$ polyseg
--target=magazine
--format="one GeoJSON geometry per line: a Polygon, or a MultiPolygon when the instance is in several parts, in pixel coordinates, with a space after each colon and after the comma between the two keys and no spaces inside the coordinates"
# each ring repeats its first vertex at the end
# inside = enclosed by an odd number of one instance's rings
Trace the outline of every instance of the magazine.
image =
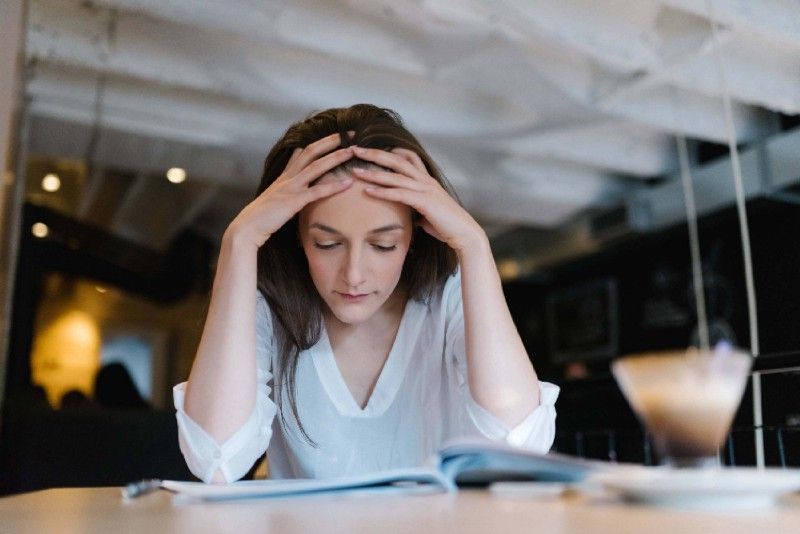
{"type": "Polygon", "coordinates": [[[291,496],[319,493],[340,493],[355,494],[394,493],[413,494],[457,491],[459,487],[486,486],[494,482],[505,481],[580,482],[591,472],[604,469],[604,462],[585,460],[557,453],[535,453],[505,444],[472,439],[460,439],[447,443],[421,467],[392,469],[356,476],[316,479],[249,480],[222,485],[168,480],[160,481],[160,487],[185,497],[210,501],[291,496]]]}

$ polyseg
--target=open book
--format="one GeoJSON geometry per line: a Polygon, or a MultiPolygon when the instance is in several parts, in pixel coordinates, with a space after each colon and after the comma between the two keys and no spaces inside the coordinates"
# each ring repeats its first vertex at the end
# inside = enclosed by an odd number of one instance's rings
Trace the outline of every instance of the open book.
{"type": "Polygon", "coordinates": [[[187,497],[205,500],[227,500],[247,498],[261,498],[320,493],[368,494],[373,493],[423,493],[455,491],[462,486],[483,486],[499,481],[580,482],[591,472],[602,469],[603,462],[584,460],[556,453],[539,454],[500,443],[470,439],[460,439],[447,443],[421,467],[394,469],[356,476],[320,479],[296,479],[239,481],[224,485],[166,480],[161,482],[161,487],[187,497]]]}

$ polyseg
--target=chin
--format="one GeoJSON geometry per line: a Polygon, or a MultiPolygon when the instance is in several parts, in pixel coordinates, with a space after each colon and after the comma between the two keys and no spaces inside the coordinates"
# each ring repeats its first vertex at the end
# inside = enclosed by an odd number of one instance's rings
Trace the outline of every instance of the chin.
{"type": "Polygon", "coordinates": [[[343,323],[352,325],[356,325],[365,321],[372,317],[380,308],[385,302],[375,303],[374,301],[371,306],[366,306],[355,304],[348,304],[333,301],[327,303],[329,309],[337,319],[343,323]]]}
{"type": "Polygon", "coordinates": [[[332,309],[333,313],[337,319],[343,323],[351,325],[356,325],[363,322],[373,315],[374,311],[366,312],[356,312],[352,310],[332,309]]]}

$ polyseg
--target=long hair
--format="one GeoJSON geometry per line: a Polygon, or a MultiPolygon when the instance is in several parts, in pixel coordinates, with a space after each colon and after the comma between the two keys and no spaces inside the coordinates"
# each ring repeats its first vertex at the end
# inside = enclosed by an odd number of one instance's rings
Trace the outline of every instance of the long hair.
{"type": "MultiPolygon", "coordinates": [[[[303,426],[297,411],[295,379],[299,353],[315,345],[321,337],[323,301],[312,281],[304,251],[298,241],[298,215],[295,216],[270,237],[258,252],[257,285],[270,307],[278,354],[278,364],[274,374],[274,395],[283,428],[287,429],[283,408],[283,392],[287,394],[293,416],[306,441],[314,447],[319,446],[311,440],[303,426]]],[[[263,174],[254,199],[270,186],[284,170],[294,149],[303,148],[324,137],[337,133],[342,136],[342,148],[352,145],[385,150],[400,148],[411,150],[421,158],[427,170],[457,202],[461,204],[454,190],[435,163],[419,142],[405,127],[399,115],[394,111],[368,104],[359,104],[346,108],[333,108],[312,115],[292,125],[267,154],[263,174]],[[348,130],[356,132],[352,138],[347,135],[348,130]]],[[[412,239],[413,251],[406,256],[398,285],[406,291],[409,299],[429,300],[447,277],[455,273],[457,266],[457,255],[448,245],[432,237],[414,224],[412,239]]],[[[368,162],[354,158],[329,172],[349,169],[355,166],[367,166],[368,162]]],[[[420,217],[413,210],[413,222],[420,217]]]]}

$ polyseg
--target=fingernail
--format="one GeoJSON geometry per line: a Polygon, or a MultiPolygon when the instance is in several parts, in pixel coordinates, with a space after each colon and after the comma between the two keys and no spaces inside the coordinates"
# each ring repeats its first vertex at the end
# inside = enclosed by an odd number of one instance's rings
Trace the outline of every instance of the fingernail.
{"type": "Polygon", "coordinates": [[[342,183],[346,185],[347,184],[351,183],[354,180],[351,178],[347,178],[342,180],[342,183]]]}
{"type": "Polygon", "coordinates": [[[353,150],[358,154],[364,154],[366,151],[366,149],[361,147],[355,146],[354,145],[353,150]]]}
{"type": "Polygon", "coordinates": [[[371,192],[375,191],[375,187],[368,187],[364,189],[366,190],[364,191],[371,192]]]}
{"type": "Polygon", "coordinates": [[[365,169],[361,168],[352,168],[353,172],[357,174],[363,174],[367,171],[365,169]]]}

